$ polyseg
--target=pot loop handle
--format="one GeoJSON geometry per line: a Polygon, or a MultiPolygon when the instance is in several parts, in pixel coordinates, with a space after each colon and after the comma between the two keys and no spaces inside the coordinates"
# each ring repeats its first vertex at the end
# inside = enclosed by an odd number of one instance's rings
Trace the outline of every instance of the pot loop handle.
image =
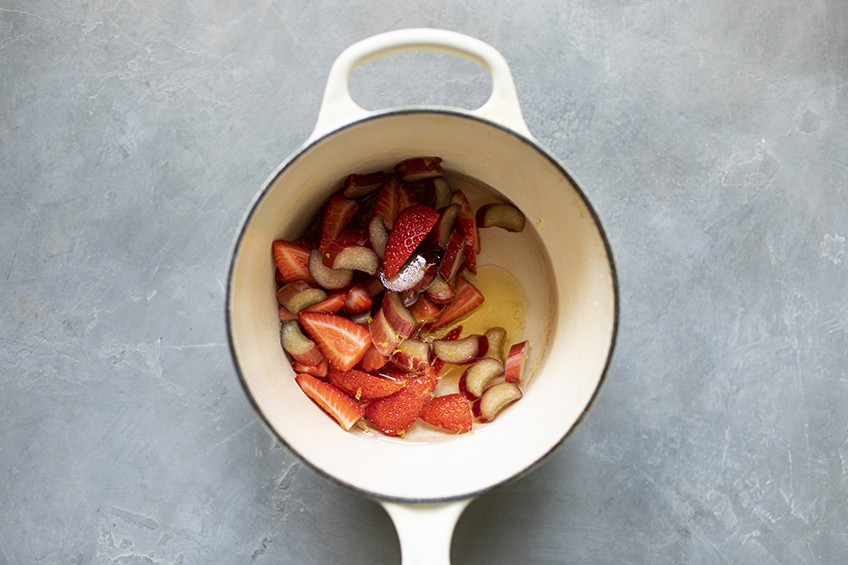
{"type": "Polygon", "coordinates": [[[342,127],[375,114],[357,105],[351,98],[348,85],[351,74],[359,66],[373,59],[400,52],[421,50],[442,52],[463,57],[480,65],[490,74],[492,81],[492,92],[488,100],[477,109],[468,111],[472,115],[500,124],[532,139],[522,114],[511,72],[505,59],[496,49],[482,41],[460,33],[440,29],[412,28],[392,31],[373,36],[353,44],[342,52],[331,67],[315,128],[307,143],[342,127]]]}

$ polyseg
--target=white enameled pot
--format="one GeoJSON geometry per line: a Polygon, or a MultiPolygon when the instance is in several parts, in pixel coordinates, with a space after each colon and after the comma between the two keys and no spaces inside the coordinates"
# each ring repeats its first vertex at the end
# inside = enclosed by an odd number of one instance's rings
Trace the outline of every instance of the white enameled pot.
{"type": "MultiPolygon", "coordinates": [[[[269,430],[292,452],[326,476],[380,502],[391,516],[399,535],[404,565],[448,563],[453,529],[463,509],[477,495],[522,475],[541,463],[566,438],[587,411],[606,373],[615,340],[618,314],[617,285],[611,251],[600,222],[586,196],[564,166],[532,138],[523,119],[507,62],[493,47],[473,38],[446,30],[405,29],[374,36],[346,48],[331,68],[315,130],[305,144],[273,173],[250,206],[234,243],[227,289],[226,315],[231,351],[245,391],[269,430]],[[488,424],[476,426],[472,434],[452,435],[424,429],[397,440],[358,428],[346,433],[301,392],[280,343],[271,244],[276,239],[297,239],[329,196],[349,173],[388,170],[403,158],[441,156],[447,179],[467,193],[473,207],[497,199],[515,203],[527,217],[527,228],[518,235],[495,228],[485,229],[479,261],[519,285],[526,311],[520,334],[507,336],[509,343],[527,339],[531,346],[521,398],[488,424]],[[464,57],[481,65],[491,74],[493,90],[486,104],[473,111],[433,106],[366,111],[351,99],[347,84],[354,69],[368,60],[406,50],[435,50],[464,57]]],[[[486,305],[495,317],[502,314],[494,303],[486,305]]]]}

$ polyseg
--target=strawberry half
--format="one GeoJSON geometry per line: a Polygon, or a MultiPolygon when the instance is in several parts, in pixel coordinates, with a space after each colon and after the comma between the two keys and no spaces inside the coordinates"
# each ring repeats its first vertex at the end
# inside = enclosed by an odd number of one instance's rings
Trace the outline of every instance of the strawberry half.
{"type": "Polygon", "coordinates": [[[405,209],[398,215],[386,245],[384,264],[385,273],[387,277],[394,277],[404,263],[412,254],[436,223],[440,216],[438,212],[424,205],[418,204],[405,209]]]}
{"type": "Polygon", "coordinates": [[[351,287],[347,292],[344,304],[344,311],[354,314],[362,313],[370,309],[374,303],[374,299],[364,283],[358,282],[351,287]]]}
{"type": "Polygon", "coordinates": [[[364,412],[362,408],[354,401],[337,388],[306,373],[301,373],[296,376],[295,380],[304,393],[335,419],[343,429],[348,430],[361,418],[364,412]]]}
{"type": "Polygon", "coordinates": [[[390,374],[385,377],[373,375],[369,373],[355,369],[347,371],[330,371],[328,382],[358,402],[367,401],[385,397],[395,393],[402,389],[407,383],[404,375],[396,375],[390,374]]]}
{"type": "MultiPolygon", "coordinates": [[[[275,263],[281,276],[289,283],[299,281],[314,282],[308,268],[309,257],[311,250],[311,243],[307,240],[290,241],[282,240],[275,240],[272,244],[272,250],[275,263]]],[[[278,285],[281,281],[277,280],[278,285]]]]}
{"type": "Polygon", "coordinates": [[[430,329],[433,330],[446,326],[466,315],[481,305],[484,301],[484,297],[481,292],[462,275],[457,275],[456,282],[455,297],[442,311],[438,319],[431,325],[430,329]]]}
{"type": "Polygon", "coordinates": [[[458,433],[470,432],[472,425],[472,415],[468,400],[461,394],[456,393],[433,398],[425,405],[420,414],[421,419],[430,424],[458,433]]]}
{"type": "Polygon", "coordinates": [[[333,314],[309,312],[300,312],[297,317],[301,324],[322,353],[328,360],[331,366],[342,371],[350,370],[362,359],[371,344],[370,332],[367,328],[347,318],[333,314]]]}
{"type": "Polygon", "coordinates": [[[328,244],[339,237],[356,214],[358,210],[358,202],[345,198],[341,192],[338,192],[331,197],[326,206],[322,217],[321,236],[318,249],[323,253],[328,244]]]}
{"type": "Polygon", "coordinates": [[[365,409],[365,414],[368,420],[386,435],[403,437],[406,432],[416,420],[424,406],[429,400],[436,382],[428,376],[409,376],[405,387],[392,395],[372,401],[365,409]]]}

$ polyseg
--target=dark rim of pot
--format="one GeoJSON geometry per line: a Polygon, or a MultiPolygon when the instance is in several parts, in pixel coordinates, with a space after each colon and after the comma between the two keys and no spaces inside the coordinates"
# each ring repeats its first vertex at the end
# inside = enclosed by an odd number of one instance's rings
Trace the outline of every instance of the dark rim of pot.
{"type": "Polygon", "coordinates": [[[434,108],[404,108],[382,111],[334,130],[297,148],[277,169],[268,179],[252,201],[240,225],[231,249],[225,300],[225,313],[228,342],[232,360],[242,387],[264,426],[282,446],[315,471],[336,483],[361,495],[376,500],[412,503],[432,503],[468,499],[517,480],[534,470],[548,459],[571,435],[582,422],[595,401],[608,373],[616,344],[619,325],[620,306],[619,285],[612,251],[607,234],[599,217],[583,189],[557,157],[537,142],[505,126],[456,109],[434,108]],[[519,140],[541,154],[564,176],[569,180],[590,212],[602,238],[607,256],[613,285],[614,301],[613,325],[610,345],[607,356],[598,384],[588,402],[575,422],[562,436],[554,446],[520,471],[498,483],[458,495],[438,498],[413,498],[389,496],[367,490],[348,483],[319,467],[295,450],[276,432],[259,407],[248,386],[236,354],[232,330],[230,306],[235,258],[241,244],[245,228],[257,207],[277,178],[309,149],[327,139],[351,127],[392,116],[422,113],[443,114],[476,121],[497,129],[519,140]]]}

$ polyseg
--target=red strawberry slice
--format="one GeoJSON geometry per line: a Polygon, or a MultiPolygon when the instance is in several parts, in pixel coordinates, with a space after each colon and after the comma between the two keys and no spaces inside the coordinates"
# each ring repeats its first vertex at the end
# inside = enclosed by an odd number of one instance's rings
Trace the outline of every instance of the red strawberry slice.
{"type": "Polygon", "coordinates": [[[454,393],[433,398],[425,405],[420,414],[421,419],[430,424],[458,433],[470,432],[472,425],[472,415],[468,400],[461,394],[454,393]]]}
{"type": "Polygon", "coordinates": [[[384,266],[386,277],[394,277],[404,263],[411,255],[439,219],[439,213],[425,205],[418,204],[405,209],[400,213],[390,234],[386,247],[384,266]]]}
{"type": "Polygon", "coordinates": [[[484,297],[480,291],[466,279],[462,275],[458,275],[456,279],[456,294],[452,301],[445,307],[437,320],[431,325],[431,329],[434,330],[446,326],[468,314],[484,302],[484,297]]]}
{"type": "Polygon", "coordinates": [[[328,363],[326,358],[322,358],[318,364],[314,365],[306,365],[301,363],[296,360],[292,361],[292,369],[297,373],[308,373],[319,378],[326,378],[328,374],[328,363]]]}
{"type": "Polygon", "coordinates": [[[416,300],[408,309],[410,313],[416,320],[420,327],[436,320],[441,310],[442,306],[434,302],[423,293],[421,293],[416,300]]]}
{"type": "Polygon", "coordinates": [[[302,390],[316,403],[336,420],[343,429],[348,430],[362,417],[364,411],[358,404],[336,387],[322,381],[307,373],[301,373],[296,376],[295,380],[302,390]]]}
{"type": "Polygon", "coordinates": [[[342,371],[350,370],[362,359],[371,344],[370,334],[368,328],[344,317],[332,314],[309,312],[299,312],[298,317],[301,324],[322,353],[328,360],[331,366],[342,371]]]}
{"type": "Polygon", "coordinates": [[[378,214],[382,216],[386,228],[391,230],[398,215],[400,195],[399,196],[400,184],[396,176],[391,174],[387,175],[374,203],[372,213],[372,218],[378,214]]]}
{"type": "Polygon", "coordinates": [[[374,372],[384,367],[389,359],[389,356],[382,353],[372,344],[366,352],[362,359],[356,366],[361,370],[367,372],[374,372]]]}
{"type": "Polygon", "coordinates": [[[317,312],[334,314],[344,306],[346,302],[346,294],[342,292],[338,292],[329,295],[328,298],[322,301],[303,308],[302,312],[317,312]]]}
{"type": "Polygon", "coordinates": [[[401,374],[387,374],[387,376],[378,376],[355,369],[347,371],[330,371],[328,382],[358,402],[363,402],[385,397],[395,393],[402,389],[406,384],[406,377],[401,374]]]}
{"type": "Polygon", "coordinates": [[[436,382],[428,376],[409,376],[405,387],[392,395],[372,401],[365,409],[366,416],[369,421],[386,435],[403,437],[418,417],[423,407],[429,400],[436,382]]]}
{"type": "Polygon", "coordinates": [[[358,282],[349,289],[345,298],[344,306],[344,310],[349,313],[356,314],[362,313],[368,310],[374,304],[374,300],[365,283],[358,282]]]}
{"type": "MultiPolygon", "coordinates": [[[[291,241],[281,240],[275,240],[272,244],[272,250],[275,263],[281,276],[289,283],[299,281],[303,281],[314,283],[314,280],[310,274],[308,267],[308,262],[311,249],[311,243],[306,240],[291,241]]],[[[281,282],[277,278],[277,285],[281,282]]]]}
{"type": "Polygon", "coordinates": [[[328,244],[339,237],[356,214],[358,210],[358,201],[346,199],[341,192],[336,192],[328,202],[323,213],[321,229],[321,236],[318,248],[322,253],[328,244]]]}

